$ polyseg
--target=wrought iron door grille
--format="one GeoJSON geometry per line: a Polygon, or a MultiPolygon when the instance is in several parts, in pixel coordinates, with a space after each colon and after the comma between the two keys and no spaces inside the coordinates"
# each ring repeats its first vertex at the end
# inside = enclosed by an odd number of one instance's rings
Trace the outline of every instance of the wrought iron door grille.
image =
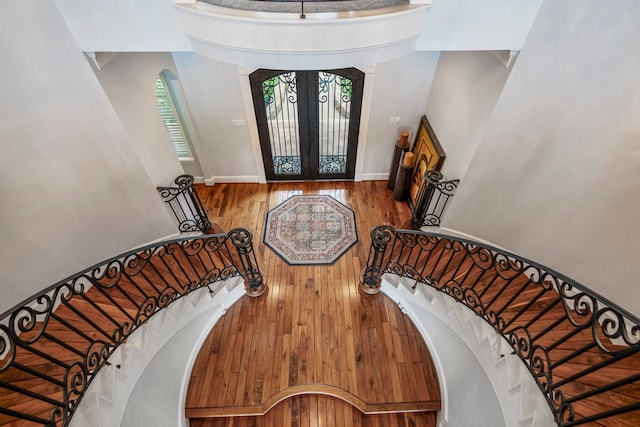
{"type": "Polygon", "coordinates": [[[275,174],[280,175],[298,175],[302,172],[301,161],[300,156],[273,156],[273,165],[275,174]]]}
{"type": "Polygon", "coordinates": [[[353,83],[351,79],[328,72],[318,72],[318,78],[319,144],[319,161],[318,168],[319,174],[342,174],[346,172],[347,146],[348,146],[351,105],[353,83]]]}
{"type": "Polygon", "coordinates": [[[319,174],[326,174],[343,173],[346,169],[347,155],[320,155],[319,162],[319,174]]]}
{"type": "Polygon", "coordinates": [[[287,72],[265,80],[262,84],[272,156],[274,165],[274,174],[279,175],[300,175],[302,171],[299,128],[297,82],[295,72],[287,72]]]}

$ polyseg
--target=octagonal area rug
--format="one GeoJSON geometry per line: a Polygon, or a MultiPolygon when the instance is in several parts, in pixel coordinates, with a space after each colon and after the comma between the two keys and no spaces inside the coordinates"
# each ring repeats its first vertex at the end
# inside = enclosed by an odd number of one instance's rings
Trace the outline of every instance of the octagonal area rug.
{"type": "Polygon", "coordinates": [[[330,196],[326,195],[300,195],[291,197],[267,213],[267,219],[265,229],[264,242],[268,246],[288,263],[294,265],[325,264],[332,264],[349,248],[357,241],[357,236],[354,212],[350,209],[330,196]]]}

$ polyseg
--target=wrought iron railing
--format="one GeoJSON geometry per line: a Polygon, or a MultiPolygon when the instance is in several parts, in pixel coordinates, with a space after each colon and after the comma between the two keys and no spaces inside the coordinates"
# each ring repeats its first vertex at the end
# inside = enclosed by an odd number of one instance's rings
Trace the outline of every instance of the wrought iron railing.
{"type": "Polygon", "coordinates": [[[181,233],[188,232],[200,231],[203,233],[209,233],[212,225],[200,200],[193,186],[194,182],[194,176],[185,174],[179,176],[174,180],[178,187],[157,187],[161,197],[167,203],[179,224],[179,229],[181,233]]]}
{"type": "Polygon", "coordinates": [[[20,421],[24,421],[52,427],[66,426],[91,382],[117,347],[152,316],[183,296],[219,281],[238,276],[243,278],[248,294],[256,296],[265,291],[266,284],[258,267],[253,250],[251,233],[245,229],[235,229],[226,234],[210,235],[170,241],[125,253],[88,269],[54,285],[3,314],[0,318],[0,425],[20,421]]]}
{"type": "Polygon", "coordinates": [[[460,181],[459,179],[442,181],[443,176],[439,171],[431,170],[425,173],[422,186],[418,191],[416,199],[416,203],[412,208],[412,225],[417,228],[424,226],[439,226],[444,212],[449,200],[454,194],[460,181]]]}
{"type": "Polygon", "coordinates": [[[472,310],[506,339],[528,368],[546,399],[559,426],[593,425],[640,426],[640,319],[576,282],[552,270],[500,249],[463,239],[418,231],[396,230],[387,226],[378,226],[371,230],[372,243],[368,260],[361,277],[361,288],[368,293],[378,292],[383,274],[389,273],[412,279],[417,285],[428,285],[452,297],[472,310]]]}
{"type": "MultiPolygon", "coordinates": [[[[232,7],[237,9],[256,10],[267,12],[295,12],[295,9],[286,7],[273,8],[260,6],[261,3],[265,4],[276,3],[295,4],[300,3],[300,19],[306,19],[304,3],[311,3],[315,5],[319,4],[324,6],[314,12],[345,12],[366,9],[370,8],[366,1],[352,0],[258,0],[238,2],[219,0],[205,0],[206,3],[226,7],[232,7]],[[343,3],[347,5],[343,7],[337,7],[336,3],[343,3]]],[[[401,2],[393,1],[388,1],[387,4],[378,3],[378,7],[390,6],[401,2]]]]}

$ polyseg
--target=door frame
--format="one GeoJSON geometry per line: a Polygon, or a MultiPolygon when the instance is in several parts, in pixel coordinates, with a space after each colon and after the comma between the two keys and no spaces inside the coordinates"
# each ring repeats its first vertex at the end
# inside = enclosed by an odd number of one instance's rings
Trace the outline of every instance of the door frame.
{"type": "MultiPolygon", "coordinates": [[[[263,184],[267,182],[257,126],[249,75],[258,68],[244,65],[238,65],[236,69],[244,108],[244,114],[255,167],[255,175],[242,177],[232,182],[255,182],[263,184]]],[[[387,174],[381,173],[368,173],[365,177],[364,170],[364,164],[367,142],[376,70],[375,64],[369,64],[362,67],[354,67],[365,73],[359,133],[358,140],[354,181],[370,180],[374,179],[384,180],[387,174]]],[[[209,181],[206,185],[215,185],[213,178],[209,181]]]]}
{"type": "Polygon", "coordinates": [[[258,137],[258,141],[265,179],[276,181],[299,180],[356,180],[357,161],[360,144],[360,133],[363,127],[362,118],[363,101],[365,97],[366,73],[356,68],[343,68],[327,70],[281,70],[259,69],[247,75],[249,79],[252,104],[258,137]],[[264,105],[264,97],[261,84],[268,79],[289,72],[295,72],[297,96],[296,103],[298,114],[298,128],[300,140],[299,151],[301,162],[301,174],[295,175],[275,175],[274,170],[272,149],[268,124],[262,117],[266,117],[266,109],[264,105]],[[353,83],[353,93],[358,95],[351,99],[349,126],[347,132],[345,173],[319,173],[318,168],[320,157],[319,124],[319,74],[325,72],[350,79],[353,83]],[[302,143],[304,138],[308,138],[308,143],[302,143]],[[301,104],[300,99],[306,100],[301,104]]]}

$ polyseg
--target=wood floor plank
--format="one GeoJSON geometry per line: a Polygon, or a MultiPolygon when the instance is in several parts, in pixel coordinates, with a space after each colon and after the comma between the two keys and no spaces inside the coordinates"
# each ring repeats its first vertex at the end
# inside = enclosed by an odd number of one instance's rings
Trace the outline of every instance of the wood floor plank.
{"type": "MultiPolygon", "coordinates": [[[[187,401],[215,411],[231,403],[236,416],[247,408],[264,413],[263,401],[271,408],[264,417],[246,416],[194,421],[206,426],[267,426],[302,425],[389,426],[428,425],[425,417],[436,417],[431,399],[438,381],[434,371],[423,369],[423,361],[431,357],[413,325],[389,298],[361,294],[357,285],[370,247],[369,229],[382,223],[398,227],[411,216],[407,204],[394,201],[384,182],[337,182],[291,183],[277,184],[218,184],[213,188],[198,186],[199,194],[212,222],[225,231],[237,226],[250,228],[254,235],[254,250],[270,288],[260,299],[244,298],[227,311],[205,342],[194,369],[187,401]],[[266,213],[291,196],[301,194],[328,194],[355,210],[359,241],[331,266],[290,266],[262,242],[266,213]],[[406,399],[417,399],[422,412],[363,416],[361,411],[412,410],[406,399]],[[288,397],[287,390],[303,395],[288,397]]],[[[91,339],[108,337],[125,321],[130,326],[145,318],[142,305],[159,296],[165,286],[169,294],[185,292],[187,282],[201,281],[207,266],[229,263],[225,257],[186,256],[178,250],[172,255],[142,259],[130,268],[115,287],[108,277],[97,279],[98,286],[61,304],[49,320],[46,335],[29,350],[18,348],[16,360],[42,374],[61,380],[64,368],[48,361],[45,354],[71,364],[91,339]]],[[[539,314],[558,299],[555,291],[546,289],[516,268],[499,272],[481,269],[473,255],[447,250],[443,239],[430,252],[415,256],[414,262],[442,286],[450,280],[452,285],[471,292],[513,330],[534,321],[530,328],[537,345],[558,345],[548,353],[550,362],[559,361],[591,342],[591,326],[576,335],[561,303],[539,314]]],[[[611,382],[640,372],[639,353],[590,374],[587,370],[593,365],[607,361],[611,356],[593,347],[554,368],[554,384],[583,370],[586,375],[558,388],[568,397],[579,396],[611,382]]],[[[640,401],[640,380],[575,402],[575,408],[580,418],[640,401]]],[[[13,366],[1,373],[0,379],[59,400],[63,388],[13,366]]],[[[48,418],[53,405],[30,401],[28,395],[0,390],[0,405],[48,418]]],[[[640,410],[584,425],[588,426],[640,426],[640,410]]],[[[19,427],[33,425],[0,416],[0,425],[19,427]]],[[[21,335],[24,340],[37,334],[39,325],[21,335]]],[[[626,349],[605,340],[604,344],[613,352],[626,349]]]]}
{"type": "MultiPolygon", "coordinates": [[[[360,399],[365,407],[392,408],[395,403],[404,411],[412,404],[439,408],[440,395],[437,383],[428,387],[417,386],[415,378],[436,378],[434,365],[423,341],[418,338],[403,351],[394,347],[401,341],[398,335],[413,327],[397,307],[382,295],[365,295],[358,290],[359,276],[369,250],[368,229],[381,223],[400,226],[389,221],[407,221],[409,213],[404,204],[392,201],[389,191],[381,191],[382,183],[308,183],[266,184],[266,191],[259,190],[261,186],[244,185],[231,189],[227,185],[203,189],[205,193],[201,198],[206,208],[215,214],[220,199],[224,199],[225,206],[214,220],[224,229],[235,226],[238,217],[256,226],[255,236],[263,236],[265,213],[295,194],[328,194],[355,210],[360,241],[331,266],[289,266],[258,239],[254,241],[255,252],[261,254],[260,264],[269,282],[269,292],[258,298],[243,297],[212,330],[211,334],[221,336],[206,341],[208,346],[235,347],[227,350],[203,348],[194,367],[208,371],[200,373],[194,371],[187,398],[187,409],[202,414],[206,408],[213,408],[219,416],[226,406],[232,408],[236,416],[244,406],[249,413],[277,394],[302,385],[310,395],[317,388],[360,399]],[[216,392],[216,381],[220,382],[221,395],[212,397],[216,392]],[[416,375],[414,369],[434,372],[416,375]],[[238,195],[240,191],[246,192],[246,198],[238,195]],[[415,363],[404,364],[407,357],[415,363]],[[402,319],[402,327],[398,327],[398,319],[402,319]],[[414,385],[402,388],[401,383],[414,385]],[[199,359],[207,357],[207,364],[199,359]],[[364,191],[353,191],[360,186],[364,191]],[[207,400],[197,396],[208,395],[207,400]],[[214,389],[205,388],[212,383],[214,389]],[[228,393],[235,387],[236,393],[228,393]]],[[[316,410],[331,426],[345,418],[345,408],[325,399],[303,403],[294,399],[291,403],[296,424],[302,421],[297,416],[301,407],[308,404],[310,410],[316,410]]],[[[416,331],[411,337],[420,337],[416,331]]]]}
{"type": "Polygon", "coordinates": [[[280,403],[263,416],[215,418],[203,418],[190,420],[190,427],[286,427],[290,426],[301,427],[435,427],[437,423],[436,412],[429,412],[390,414],[377,414],[365,415],[342,400],[330,396],[314,395],[301,395],[292,397],[280,403]]]}

